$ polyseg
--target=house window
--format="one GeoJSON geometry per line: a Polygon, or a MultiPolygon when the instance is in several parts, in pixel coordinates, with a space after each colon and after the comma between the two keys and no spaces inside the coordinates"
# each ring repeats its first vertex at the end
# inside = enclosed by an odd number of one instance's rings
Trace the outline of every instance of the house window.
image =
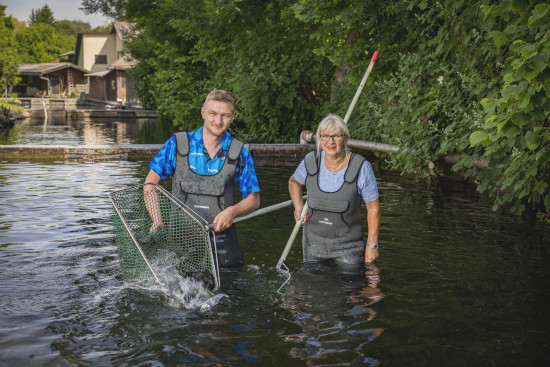
{"type": "Polygon", "coordinates": [[[96,55],[95,56],[95,63],[98,64],[107,64],[107,55],[102,54],[98,54],[96,55]]]}

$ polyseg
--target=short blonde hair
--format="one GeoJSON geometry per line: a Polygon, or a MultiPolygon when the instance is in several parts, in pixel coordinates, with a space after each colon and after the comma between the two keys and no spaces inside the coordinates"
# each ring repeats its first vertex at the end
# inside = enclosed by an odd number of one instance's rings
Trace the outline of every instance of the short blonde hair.
{"type": "MultiPolygon", "coordinates": [[[[345,136],[345,142],[347,142],[351,136],[348,128],[346,124],[343,119],[339,116],[335,114],[328,114],[319,124],[316,133],[316,138],[317,152],[320,153],[321,149],[321,144],[320,135],[324,132],[328,130],[337,130],[341,134],[345,136]]],[[[347,145],[346,148],[347,151],[347,145]]]]}
{"type": "Polygon", "coordinates": [[[230,105],[232,112],[235,112],[234,104],[234,100],[232,96],[229,92],[223,90],[215,89],[214,88],[207,96],[203,105],[203,108],[207,103],[208,101],[212,100],[214,101],[226,103],[230,105]]]}

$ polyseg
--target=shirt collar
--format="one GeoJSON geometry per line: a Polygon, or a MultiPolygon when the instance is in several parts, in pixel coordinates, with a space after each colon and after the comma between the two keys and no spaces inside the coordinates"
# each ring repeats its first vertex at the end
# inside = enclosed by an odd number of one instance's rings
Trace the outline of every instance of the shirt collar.
{"type": "MultiPolygon", "coordinates": [[[[202,139],[203,130],[204,126],[202,126],[197,130],[191,133],[192,136],[190,140],[190,145],[199,146],[204,146],[203,137],[202,139]]],[[[220,145],[223,151],[227,151],[228,150],[231,143],[232,138],[229,132],[225,131],[220,145]]]]}

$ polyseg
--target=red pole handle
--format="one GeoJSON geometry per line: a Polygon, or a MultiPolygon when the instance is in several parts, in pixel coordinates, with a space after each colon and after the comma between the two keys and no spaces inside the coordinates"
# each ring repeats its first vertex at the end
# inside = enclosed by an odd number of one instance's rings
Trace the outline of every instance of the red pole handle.
{"type": "Polygon", "coordinates": [[[378,56],[379,52],[377,51],[375,51],[371,60],[372,63],[376,62],[376,60],[378,56]]]}

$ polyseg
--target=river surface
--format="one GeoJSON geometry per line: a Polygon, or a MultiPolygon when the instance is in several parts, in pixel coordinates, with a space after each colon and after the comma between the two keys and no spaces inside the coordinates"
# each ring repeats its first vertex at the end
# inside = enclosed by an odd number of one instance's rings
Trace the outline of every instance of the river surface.
{"type": "MultiPolygon", "coordinates": [[[[550,359],[549,228],[528,219],[492,212],[489,202],[456,183],[429,187],[380,169],[373,161],[379,187],[382,212],[379,259],[358,274],[346,274],[328,266],[305,267],[302,262],[299,235],[285,263],[291,275],[274,269],[294,226],[290,207],[237,223],[246,266],[239,272],[222,272],[222,284],[211,307],[201,308],[190,302],[133,288],[124,283],[113,237],[112,207],[108,193],[142,183],[149,161],[98,161],[69,160],[53,162],[0,161],[0,366],[186,366],[191,365],[348,366],[544,366],[550,359]]],[[[129,122],[87,121],[44,125],[38,122],[19,124],[0,142],[4,144],[70,144],[163,143],[166,133],[153,134],[155,122],[129,122]]],[[[261,187],[262,207],[288,200],[287,181],[294,168],[274,165],[256,167],[261,187]]]]}

